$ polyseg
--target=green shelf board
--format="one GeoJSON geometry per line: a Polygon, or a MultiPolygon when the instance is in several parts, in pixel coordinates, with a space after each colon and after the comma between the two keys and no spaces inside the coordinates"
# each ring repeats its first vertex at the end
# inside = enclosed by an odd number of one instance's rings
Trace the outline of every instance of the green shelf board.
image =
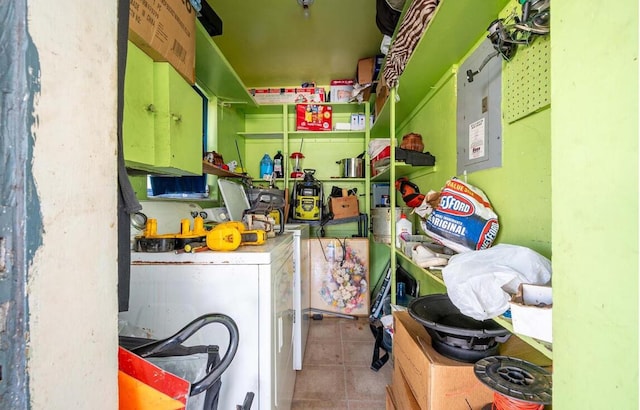
{"type": "Polygon", "coordinates": [[[196,82],[212,93],[223,102],[239,104],[255,105],[255,102],[242,81],[199,21],[196,21],[196,60],[195,64],[196,78],[196,82]]]}
{"type": "Polygon", "coordinates": [[[239,132],[236,134],[243,136],[248,139],[282,139],[284,135],[284,132],[239,132]]]}
{"type": "MultiPolygon", "coordinates": [[[[427,277],[442,285],[445,285],[442,275],[442,272],[439,270],[431,270],[420,268],[426,277],[427,277]]],[[[412,264],[414,263],[412,259],[406,255],[399,249],[395,249],[396,255],[412,264]]]]}
{"type": "MultiPolygon", "coordinates": [[[[436,171],[436,166],[415,166],[401,162],[395,162],[395,177],[397,178],[410,175],[415,176],[422,176],[436,171]]],[[[386,182],[390,180],[391,167],[389,165],[386,169],[377,175],[371,178],[371,182],[386,182]]]]}
{"type": "MultiPolygon", "coordinates": [[[[406,64],[405,70],[401,75],[397,90],[399,101],[395,103],[396,107],[396,117],[395,124],[399,125],[410,116],[428,92],[449,69],[463,58],[479,40],[483,36],[487,35],[487,28],[509,2],[508,0],[486,0],[482,2],[482,7],[478,7],[476,0],[457,0],[453,1],[441,1],[427,29],[406,64]]],[[[383,135],[390,125],[390,103],[388,99],[372,130],[372,136],[383,135]]]]}

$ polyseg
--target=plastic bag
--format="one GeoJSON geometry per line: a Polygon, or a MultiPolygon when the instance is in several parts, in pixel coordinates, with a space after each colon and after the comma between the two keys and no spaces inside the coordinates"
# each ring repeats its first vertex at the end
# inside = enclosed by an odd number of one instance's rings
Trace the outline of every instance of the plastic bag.
{"type": "Polygon", "coordinates": [[[451,257],[448,264],[442,271],[444,281],[450,298],[454,304],[464,314],[478,320],[484,320],[496,317],[505,312],[509,307],[510,294],[515,294],[520,283],[546,285],[551,279],[551,261],[531,249],[517,245],[499,244],[489,249],[458,254],[451,257]]]}
{"type": "Polygon", "coordinates": [[[457,252],[464,252],[489,248],[495,239],[499,230],[498,218],[492,208],[488,199],[481,190],[456,178],[451,178],[446,184],[440,194],[438,206],[428,217],[426,221],[422,222],[422,227],[426,234],[457,252]]]}

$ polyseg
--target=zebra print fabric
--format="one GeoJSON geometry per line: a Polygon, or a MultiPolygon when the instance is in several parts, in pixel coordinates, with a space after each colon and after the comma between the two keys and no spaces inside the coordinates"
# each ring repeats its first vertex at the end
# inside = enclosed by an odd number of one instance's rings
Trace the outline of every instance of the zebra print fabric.
{"type": "Polygon", "coordinates": [[[398,83],[398,79],[404,70],[407,62],[427,27],[440,0],[413,0],[404,18],[401,23],[396,37],[389,51],[383,73],[383,77],[386,84],[389,88],[395,87],[398,83]]]}

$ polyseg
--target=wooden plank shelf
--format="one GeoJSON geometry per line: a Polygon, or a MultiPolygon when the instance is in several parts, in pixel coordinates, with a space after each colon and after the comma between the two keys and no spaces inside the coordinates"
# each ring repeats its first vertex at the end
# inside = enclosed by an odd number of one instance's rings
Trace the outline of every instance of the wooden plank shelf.
{"type": "Polygon", "coordinates": [[[215,175],[220,177],[237,178],[252,178],[246,174],[242,174],[231,172],[215,166],[207,161],[203,160],[203,173],[208,174],[215,175]]]}

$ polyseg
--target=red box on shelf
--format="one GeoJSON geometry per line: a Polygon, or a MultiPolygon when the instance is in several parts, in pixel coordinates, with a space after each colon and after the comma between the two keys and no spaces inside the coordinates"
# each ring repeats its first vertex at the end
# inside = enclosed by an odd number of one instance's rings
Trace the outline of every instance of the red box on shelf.
{"type": "Polygon", "coordinates": [[[329,105],[303,104],[296,104],[296,130],[301,131],[332,131],[332,107],[329,105]]]}

